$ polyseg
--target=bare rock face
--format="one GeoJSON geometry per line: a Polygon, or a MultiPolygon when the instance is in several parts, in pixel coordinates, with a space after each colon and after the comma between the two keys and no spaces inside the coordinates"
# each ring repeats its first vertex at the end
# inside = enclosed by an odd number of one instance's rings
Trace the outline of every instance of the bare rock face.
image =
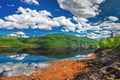
{"type": "Polygon", "coordinates": [[[96,59],[91,60],[87,60],[86,63],[89,65],[85,68],[89,68],[91,71],[88,73],[79,73],[75,74],[75,76],[74,80],[120,80],[120,57],[119,59],[120,55],[120,47],[119,47],[115,49],[109,49],[102,51],[101,50],[95,51],[98,56],[98,58],[96,59]]]}
{"type": "Polygon", "coordinates": [[[103,76],[107,79],[113,80],[118,79],[120,79],[120,65],[119,67],[120,63],[118,62],[113,63],[112,65],[108,66],[105,67],[100,70],[100,71],[102,75],[103,76]]]}

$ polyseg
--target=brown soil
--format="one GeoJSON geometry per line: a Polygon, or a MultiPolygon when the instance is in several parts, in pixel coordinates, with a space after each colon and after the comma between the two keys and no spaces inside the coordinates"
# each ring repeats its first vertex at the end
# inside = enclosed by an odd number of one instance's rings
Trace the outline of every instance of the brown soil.
{"type": "MultiPolygon", "coordinates": [[[[66,80],[73,79],[76,72],[77,73],[81,71],[83,72],[87,72],[86,73],[90,71],[90,69],[86,68],[85,70],[84,67],[88,65],[83,61],[71,60],[65,60],[63,61],[57,61],[51,62],[52,64],[52,66],[48,68],[41,70],[39,70],[30,75],[26,76],[28,75],[19,76],[5,77],[1,77],[0,80],[66,80]]],[[[87,59],[92,59],[97,57],[95,53],[94,53],[87,59]]]]}

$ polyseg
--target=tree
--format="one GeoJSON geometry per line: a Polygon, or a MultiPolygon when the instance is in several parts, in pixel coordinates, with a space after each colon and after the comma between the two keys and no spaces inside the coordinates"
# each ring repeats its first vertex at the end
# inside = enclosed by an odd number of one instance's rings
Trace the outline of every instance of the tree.
{"type": "Polygon", "coordinates": [[[116,35],[114,38],[114,44],[113,42],[114,46],[115,47],[120,46],[120,35],[116,35]]]}
{"type": "Polygon", "coordinates": [[[114,38],[113,37],[109,37],[107,40],[108,42],[107,48],[108,46],[108,48],[112,48],[114,45],[114,38]]]}
{"type": "Polygon", "coordinates": [[[106,39],[102,38],[101,37],[99,44],[100,48],[104,49],[107,48],[108,48],[108,41],[106,39]]]}

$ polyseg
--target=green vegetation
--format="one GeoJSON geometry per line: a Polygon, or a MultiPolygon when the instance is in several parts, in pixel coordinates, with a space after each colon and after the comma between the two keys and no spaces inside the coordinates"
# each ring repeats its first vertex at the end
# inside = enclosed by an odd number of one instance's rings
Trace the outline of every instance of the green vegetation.
{"type": "Polygon", "coordinates": [[[93,49],[75,49],[77,50],[71,49],[63,49],[55,48],[57,49],[51,48],[46,48],[48,49],[44,48],[20,48],[16,47],[18,48],[15,47],[13,48],[0,48],[0,55],[10,55],[23,54],[27,54],[39,56],[45,56],[53,58],[65,58],[72,57],[78,55],[87,55],[92,52],[95,50],[93,49]]]}
{"type": "Polygon", "coordinates": [[[105,38],[101,38],[99,42],[99,45],[101,49],[102,49],[115,48],[119,46],[120,46],[120,35],[116,35],[115,37],[110,37],[106,39],[105,38]]]}
{"type": "Polygon", "coordinates": [[[73,35],[67,34],[48,34],[50,35],[40,36],[25,38],[19,37],[15,37],[1,36],[0,39],[0,54],[7,54],[5,55],[13,54],[24,53],[35,55],[41,55],[51,57],[63,58],[67,57],[71,57],[78,54],[85,54],[89,53],[93,51],[93,49],[85,49],[88,48],[96,48],[96,45],[98,45],[98,40],[91,39],[86,37],[78,37],[73,35]]]}
{"type": "Polygon", "coordinates": [[[24,45],[20,40],[19,41],[17,37],[0,37],[0,47],[19,47],[24,45]]]}
{"type": "Polygon", "coordinates": [[[90,46],[93,47],[97,45],[98,41],[98,40],[91,39],[86,37],[78,37],[73,35],[67,34],[48,34],[50,35],[43,36],[39,36],[26,38],[10,37],[0,37],[0,47],[37,47],[52,48],[75,48],[86,47],[90,46]]]}

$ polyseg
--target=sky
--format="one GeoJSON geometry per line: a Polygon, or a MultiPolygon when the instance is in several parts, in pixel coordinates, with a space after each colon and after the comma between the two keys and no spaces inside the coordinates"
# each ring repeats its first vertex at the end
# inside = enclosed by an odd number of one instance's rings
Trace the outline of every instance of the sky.
{"type": "Polygon", "coordinates": [[[0,0],[0,36],[17,36],[21,35],[26,36],[39,36],[49,34],[57,33],[61,33],[72,34],[78,36],[86,36],[94,39],[97,38],[106,37],[110,36],[111,32],[119,32],[120,30],[120,4],[120,0],[0,0]]]}

